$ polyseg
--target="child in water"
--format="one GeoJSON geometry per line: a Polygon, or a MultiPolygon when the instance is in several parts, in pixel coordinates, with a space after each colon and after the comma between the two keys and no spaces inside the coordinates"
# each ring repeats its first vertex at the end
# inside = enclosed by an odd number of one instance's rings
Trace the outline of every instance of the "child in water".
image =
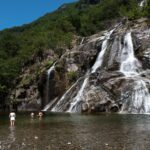
{"type": "Polygon", "coordinates": [[[44,114],[40,111],[37,116],[40,118],[38,119],[42,119],[43,115],[44,114]]]}
{"type": "Polygon", "coordinates": [[[34,113],[32,111],[30,115],[31,117],[32,120],[34,117],[34,113]]]}
{"type": "Polygon", "coordinates": [[[9,116],[10,120],[10,125],[13,126],[15,125],[15,120],[16,116],[15,112],[10,112],[9,116]]]}

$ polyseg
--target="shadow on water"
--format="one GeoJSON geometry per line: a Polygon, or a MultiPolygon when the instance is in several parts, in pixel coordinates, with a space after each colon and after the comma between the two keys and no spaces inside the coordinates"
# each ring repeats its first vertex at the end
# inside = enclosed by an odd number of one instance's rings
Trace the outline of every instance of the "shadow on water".
{"type": "Polygon", "coordinates": [[[9,127],[8,114],[1,114],[0,121],[0,148],[5,150],[6,149],[17,150],[15,149],[24,150],[85,150],[111,150],[148,150],[150,146],[150,141],[149,143],[150,135],[150,116],[148,115],[110,114],[94,115],[69,114],[55,113],[46,113],[44,117],[40,121],[35,115],[35,119],[31,119],[29,113],[18,113],[15,127],[9,127]]]}

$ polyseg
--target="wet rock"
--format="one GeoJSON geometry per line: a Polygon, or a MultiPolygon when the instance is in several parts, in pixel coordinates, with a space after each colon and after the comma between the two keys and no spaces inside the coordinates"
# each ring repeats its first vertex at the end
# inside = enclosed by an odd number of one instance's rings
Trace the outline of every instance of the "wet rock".
{"type": "Polygon", "coordinates": [[[88,110],[88,104],[84,103],[82,105],[82,112],[87,112],[88,110]]]}
{"type": "Polygon", "coordinates": [[[110,107],[110,111],[113,112],[118,112],[119,111],[119,107],[115,104],[112,104],[110,107]]]}
{"type": "Polygon", "coordinates": [[[99,104],[98,106],[97,104],[94,110],[96,112],[107,112],[107,108],[105,104],[99,104]]]}

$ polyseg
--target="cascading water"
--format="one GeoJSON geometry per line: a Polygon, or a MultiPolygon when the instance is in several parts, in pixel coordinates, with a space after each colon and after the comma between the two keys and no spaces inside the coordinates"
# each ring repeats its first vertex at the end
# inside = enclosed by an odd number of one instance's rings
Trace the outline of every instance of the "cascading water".
{"type": "Polygon", "coordinates": [[[140,7],[143,7],[145,3],[145,0],[142,0],[139,4],[140,7]]]}
{"type": "Polygon", "coordinates": [[[130,107],[128,108],[132,110],[128,110],[131,112],[146,113],[148,113],[150,110],[150,97],[149,92],[146,86],[146,83],[142,80],[138,80],[140,81],[135,81],[135,87],[133,95],[134,99],[133,98],[134,102],[130,103],[134,106],[130,107]]]}
{"type": "Polygon", "coordinates": [[[132,41],[131,32],[129,33],[127,33],[124,39],[124,46],[122,50],[121,63],[122,61],[121,65],[120,70],[126,77],[130,77],[134,76],[139,75],[140,70],[141,66],[141,65],[137,59],[135,58],[134,53],[133,45],[132,41]]]}
{"type": "MultiPolygon", "coordinates": [[[[109,32],[104,35],[106,36],[103,36],[100,38],[97,39],[103,39],[101,40],[105,39],[104,40],[102,44],[102,47],[97,59],[91,70],[92,71],[87,73],[83,82],[80,89],[77,94],[73,99],[68,110],[66,111],[69,112],[77,112],[78,110],[77,111],[78,107],[78,103],[79,105],[81,101],[84,100],[83,97],[83,93],[85,88],[88,83],[89,78],[90,74],[96,72],[96,70],[100,67],[101,67],[103,60],[104,55],[107,48],[108,43],[108,39],[109,40],[112,33],[113,33],[114,29],[109,32]]],[[[76,84],[77,82],[68,90],[67,91],[58,102],[53,108],[51,111],[57,112],[61,112],[62,111],[62,107],[63,103],[68,95],[68,94],[71,90],[76,84]]]]}
{"type": "Polygon", "coordinates": [[[147,87],[146,86],[146,82],[140,77],[141,65],[134,55],[134,51],[133,46],[131,32],[130,32],[126,34],[124,40],[124,46],[122,50],[121,65],[120,70],[125,76],[125,78],[134,80],[133,87],[131,94],[131,98],[130,101],[128,101],[124,102],[121,112],[138,113],[150,113],[150,95],[147,87]]]}
{"type": "Polygon", "coordinates": [[[73,84],[61,98],[55,106],[53,107],[51,111],[54,112],[61,112],[62,110],[62,108],[63,102],[70,92],[76,85],[78,83],[78,79],[77,82],[73,84]]]}
{"type": "Polygon", "coordinates": [[[47,93],[46,102],[46,106],[49,102],[49,85],[50,87],[49,82],[52,72],[56,69],[55,68],[56,61],[47,71],[47,93]]]}
{"type": "Polygon", "coordinates": [[[46,111],[51,107],[52,107],[55,102],[56,102],[58,98],[56,97],[55,99],[51,101],[44,107],[42,111],[46,111]]]}
{"type": "Polygon", "coordinates": [[[80,90],[79,91],[77,95],[74,99],[72,103],[71,102],[70,107],[67,112],[77,112],[77,107],[79,102],[80,103],[82,99],[83,93],[84,90],[88,82],[89,77],[86,77],[84,80],[80,90]]]}
{"type": "Polygon", "coordinates": [[[111,32],[106,33],[105,38],[105,40],[103,41],[101,50],[94,65],[93,65],[91,73],[97,72],[95,71],[100,67],[101,67],[103,60],[104,55],[107,48],[108,40],[109,40],[112,33],[113,33],[114,29],[110,31],[111,32]]]}
{"type": "Polygon", "coordinates": [[[53,66],[49,68],[47,72],[48,78],[48,80],[51,74],[51,72],[55,70],[55,63],[53,66]]]}
{"type": "MultiPolygon", "coordinates": [[[[112,33],[113,33],[114,29],[109,32],[105,34],[105,40],[103,41],[101,50],[94,65],[93,66],[91,72],[86,75],[87,76],[84,80],[82,85],[78,93],[77,92],[77,96],[73,99],[73,101],[70,106],[67,112],[75,112],[79,111],[77,109],[78,105],[82,100],[84,101],[83,97],[83,93],[85,88],[88,83],[89,77],[90,74],[96,72],[96,70],[100,67],[101,67],[103,60],[104,55],[106,50],[107,50],[108,40],[109,40],[112,33]]],[[[103,39],[103,36],[102,37],[103,39]]]]}
{"type": "Polygon", "coordinates": [[[82,45],[85,39],[84,37],[83,37],[80,43],[80,45],[82,45]]]}

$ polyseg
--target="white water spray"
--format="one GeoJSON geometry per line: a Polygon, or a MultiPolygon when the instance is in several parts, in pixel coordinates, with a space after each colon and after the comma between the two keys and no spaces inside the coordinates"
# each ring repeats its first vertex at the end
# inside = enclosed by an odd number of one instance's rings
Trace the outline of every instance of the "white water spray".
{"type": "Polygon", "coordinates": [[[55,67],[56,61],[47,71],[47,86],[46,84],[47,88],[47,92],[46,103],[50,102],[49,101],[49,85],[50,87],[49,82],[51,74],[55,69],[55,67]]]}
{"type": "Polygon", "coordinates": [[[48,77],[48,80],[50,76],[52,72],[52,71],[56,70],[55,69],[56,62],[48,69],[47,73],[48,77]]]}
{"type": "Polygon", "coordinates": [[[52,68],[51,66],[49,70],[48,68],[47,74],[49,79],[51,72],[55,70],[55,66],[53,64],[52,68]]]}
{"type": "Polygon", "coordinates": [[[145,0],[142,0],[139,4],[140,7],[143,7],[145,3],[145,0]]]}
{"type": "Polygon", "coordinates": [[[122,61],[121,65],[120,70],[126,77],[130,77],[134,76],[139,75],[140,70],[141,66],[141,65],[137,59],[135,58],[134,54],[134,50],[132,41],[131,32],[130,32],[126,34],[125,37],[124,42],[124,46],[122,50],[121,63],[122,61]]]}
{"type": "Polygon", "coordinates": [[[94,65],[93,65],[91,73],[97,72],[95,71],[100,67],[101,67],[103,60],[104,55],[107,48],[108,43],[108,39],[109,40],[112,33],[113,33],[114,29],[110,31],[111,32],[106,33],[105,40],[103,41],[101,50],[98,56],[94,65]]]}
{"type": "Polygon", "coordinates": [[[83,37],[80,43],[80,45],[82,45],[85,39],[84,37],[83,37]]]}
{"type": "Polygon", "coordinates": [[[87,76],[84,80],[82,85],[77,95],[74,99],[70,106],[70,107],[67,112],[77,112],[77,104],[81,101],[83,94],[83,92],[88,82],[88,78],[89,79],[87,76]]]}
{"type": "Polygon", "coordinates": [[[132,42],[131,32],[130,32],[126,34],[124,40],[124,47],[122,51],[121,64],[120,71],[124,74],[126,78],[131,78],[135,81],[134,82],[133,88],[131,92],[131,97],[130,101],[126,101],[123,105],[123,110],[120,112],[138,113],[150,113],[150,96],[148,88],[146,86],[146,82],[142,79],[138,77],[140,77],[141,65],[137,58],[134,55],[133,43],[132,42]]]}

